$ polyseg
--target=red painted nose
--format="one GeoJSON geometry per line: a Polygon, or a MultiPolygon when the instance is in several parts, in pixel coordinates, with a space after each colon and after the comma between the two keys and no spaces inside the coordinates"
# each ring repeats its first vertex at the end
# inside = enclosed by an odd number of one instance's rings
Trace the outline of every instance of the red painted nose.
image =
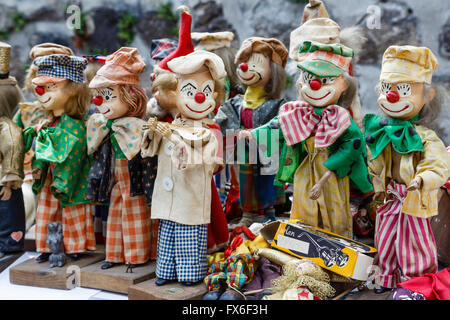
{"type": "Polygon", "coordinates": [[[248,64],[244,62],[245,63],[241,63],[239,66],[239,67],[243,72],[247,72],[248,68],[248,64]]]}
{"type": "Polygon", "coordinates": [[[204,102],[206,98],[204,93],[200,92],[196,94],[195,97],[195,101],[198,103],[202,103],[204,102]]]}
{"type": "Polygon", "coordinates": [[[97,96],[93,97],[92,101],[95,105],[100,106],[103,102],[103,98],[100,96],[97,96]]]}
{"type": "Polygon", "coordinates": [[[311,80],[309,84],[311,89],[314,90],[318,90],[320,89],[322,85],[321,81],[320,81],[316,79],[312,80],[311,80]]]}
{"type": "Polygon", "coordinates": [[[391,103],[395,103],[395,102],[399,101],[400,98],[398,92],[394,91],[389,91],[386,95],[387,100],[391,103]]]}
{"type": "Polygon", "coordinates": [[[45,88],[41,86],[37,86],[35,89],[36,93],[39,95],[43,95],[45,92],[45,88]]]}

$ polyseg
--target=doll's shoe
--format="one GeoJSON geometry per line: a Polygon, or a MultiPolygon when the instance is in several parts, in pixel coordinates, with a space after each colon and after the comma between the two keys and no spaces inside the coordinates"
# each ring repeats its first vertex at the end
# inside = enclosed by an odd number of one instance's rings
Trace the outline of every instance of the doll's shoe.
{"type": "Polygon", "coordinates": [[[230,224],[229,227],[230,230],[237,228],[235,227],[240,227],[244,225],[248,227],[249,226],[254,222],[257,216],[258,215],[248,212],[244,212],[240,221],[234,224],[230,224]]]}
{"type": "Polygon", "coordinates": [[[217,290],[210,291],[206,294],[204,295],[203,300],[218,300],[223,293],[224,293],[225,289],[226,288],[221,288],[217,290]]]}
{"type": "Polygon", "coordinates": [[[241,294],[235,290],[229,289],[228,289],[220,296],[219,300],[243,300],[245,299],[242,294],[241,294]]]}
{"type": "Polygon", "coordinates": [[[188,286],[193,286],[199,283],[199,281],[194,282],[188,281],[184,282],[182,282],[183,285],[188,286]]]}
{"type": "Polygon", "coordinates": [[[41,253],[35,260],[36,262],[41,263],[45,262],[49,260],[50,253],[43,252],[45,253],[41,253]]]}
{"type": "Polygon", "coordinates": [[[275,211],[273,210],[274,211],[269,211],[265,212],[264,216],[265,216],[263,220],[260,222],[264,224],[270,222],[276,221],[275,211]]]}
{"type": "Polygon", "coordinates": [[[155,283],[157,286],[161,286],[171,282],[174,280],[165,279],[161,278],[157,278],[159,279],[156,279],[155,283]]]}
{"type": "Polygon", "coordinates": [[[106,261],[101,267],[102,270],[110,269],[111,268],[117,264],[115,263],[106,261]]]}
{"type": "Polygon", "coordinates": [[[385,292],[393,290],[391,289],[393,288],[382,287],[382,286],[379,288],[374,289],[374,291],[376,294],[380,294],[385,292]]]}
{"type": "Polygon", "coordinates": [[[80,254],[70,254],[68,255],[72,260],[76,260],[75,261],[80,259],[80,254]]]}

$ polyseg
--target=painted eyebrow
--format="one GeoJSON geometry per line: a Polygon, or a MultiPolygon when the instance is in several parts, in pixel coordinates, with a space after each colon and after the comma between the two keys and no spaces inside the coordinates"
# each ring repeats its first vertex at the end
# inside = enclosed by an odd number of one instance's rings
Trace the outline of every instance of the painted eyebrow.
{"type": "Polygon", "coordinates": [[[209,89],[211,92],[212,90],[209,84],[202,90],[205,91],[207,89],[209,89]]]}
{"type": "Polygon", "coordinates": [[[197,89],[197,87],[190,83],[188,83],[182,87],[181,90],[184,90],[186,87],[191,86],[195,89],[197,89]]]}

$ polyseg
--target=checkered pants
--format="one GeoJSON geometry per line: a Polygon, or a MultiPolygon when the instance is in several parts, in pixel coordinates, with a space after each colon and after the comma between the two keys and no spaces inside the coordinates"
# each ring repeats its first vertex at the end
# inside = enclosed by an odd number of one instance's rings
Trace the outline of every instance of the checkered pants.
{"type": "Polygon", "coordinates": [[[202,280],[206,276],[208,267],[206,255],[207,253],[207,224],[199,225],[186,225],[167,220],[161,220],[159,225],[158,242],[158,251],[156,271],[156,277],[171,280],[177,279],[180,282],[194,282],[202,280]]]}
{"type": "Polygon", "coordinates": [[[89,204],[80,204],[61,208],[59,200],[54,197],[50,191],[50,187],[52,183],[52,177],[51,170],[48,170],[48,174],[44,185],[38,196],[38,203],[36,213],[36,252],[52,252],[46,243],[48,231],[47,227],[50,222],[60,222],[63,227],[63,241],[65,252],[69,254],[84,252],[87,250],[95,250],[95,238],[92,213],[93,206],[89,204]]]}
{"type": "Polygon", "coordinates": [[[112,190],[111,195],[107,224],[106,241],[106,261],[119,263],[122,262],[134,264],[140,264],[145,263],[150,259],[156,259],[157,234],[158,220],[150,220],[150,209],[146,204],[144,196],[140,196],[130,197],[130,177],[126,159],[116,159],[114,176],[115,180],[115,184],[112,190]]]}

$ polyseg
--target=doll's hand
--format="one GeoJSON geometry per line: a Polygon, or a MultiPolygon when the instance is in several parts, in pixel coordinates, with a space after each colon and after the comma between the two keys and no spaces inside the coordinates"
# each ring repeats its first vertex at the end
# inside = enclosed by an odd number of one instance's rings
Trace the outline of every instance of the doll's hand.
{"type": "Polygon", "coordinates": [[[407,188],[407,191],[413,191],[421,188],[422,184],[422,178],[418,176],[419,177],[417,177],[411,181],[407,188]]]}
{"type": "Polygon", "coordinates": [[[380,203],[384,202],[385,197],[385,193],[383,192],[376,192],[373,197],[373,201],[377,203],[380,203]]]}
{"type": "Polygon", "coordinates": [[[3,196],[0,199],[0,200],[5,201],[9,200],[11,197],[12,193],[11,188],[12,182],[6,182],[6,184],[5,184],[0,192],[0,196],[3,196]]]}
{"type": "Polygon", "coordinates": [[[142,129],[145,130],[155,131],[156,127],[158,123],[158,121],[156,117],[151,117],[147,122],[147,123],[142,126],[142,129]]]}
{"type": "Polygon", "coordinates": [[[34,129],[36,132],[37,133],[43,128],[48,126],[54,122],[54,117],[52,113],[50,113],[46,119],[41,120],[38,124],[34,126],[34,129]]]}
{"type": "Polygon", "coordinates": [[[249,130],[241,130],[240,132],[239,130],[238,138],[239,140],[244,139],[248,139],[246,140],[252,141],[254,138],[252,134],[249,130]]]}
{"type": "Polygon", "coordinates": [[[168,123],[160,122],[156,125],[155,133],[156,132],[161,135],[161,136],[166,138],[169,139],[172,134],[172,132],[170,128],[168,123]]]}
{"type": "Polygon", "coordinates": [[[323,187],[321,183],[316,183],[310,190],[309,194],[309,198],[312,200],[317,200],[321,194],[322,192],[322,187],[323,187]]]}
{"type": "Polygon", "coordinates": [[[35,169],[32,171],[32,175],[33,179],[38,180],[41,178],[42,171],[40,170],[42,169],[35,169]]]}

